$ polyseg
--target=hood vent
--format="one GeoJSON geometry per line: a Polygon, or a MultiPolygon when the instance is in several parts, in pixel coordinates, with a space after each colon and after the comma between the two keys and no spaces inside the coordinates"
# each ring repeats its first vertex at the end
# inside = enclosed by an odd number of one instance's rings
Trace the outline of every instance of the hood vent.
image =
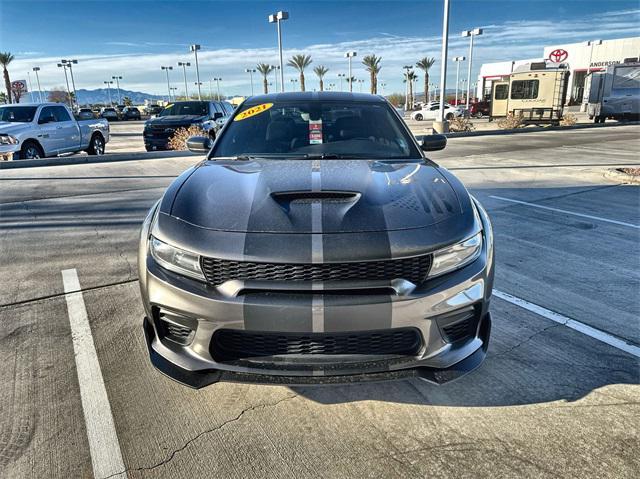
{"type": "Polygon", "coordinates": [[[283,206],[294,204],[304,204],[321,202],[334,203],[352,203],[357,201],[361,197],[360,193],[347,191],[330,191],[326,190],[320,191],[312,191],[292,191],[271,193],[272,198],[277,202],[283,206]]]}

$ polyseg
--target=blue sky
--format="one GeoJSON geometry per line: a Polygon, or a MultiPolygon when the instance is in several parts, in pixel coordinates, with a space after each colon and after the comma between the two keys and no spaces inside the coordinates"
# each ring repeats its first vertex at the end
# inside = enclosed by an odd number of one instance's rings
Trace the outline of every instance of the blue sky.
{"type": "MultiPolygon", "coordinates": [[[[80,62],[74,71],[78,88],[97,88],[112,75],[123,75],[122,88],[161,94],[166,93],[166,81],[159,65],[173,65],[172,82],[182,90],[182,75],[175,64],[179,61],[194,61],[188,50],[189,43],[200,43],[203,49],[200,55],[201,80],[220,75],[223,79],[221,89],[227,94],[246,94],[250,92],[249,77],[243,70],[261,61],[275,64],[277,60],[275,27],[267,22],[267,15],[280,9],[290,11],[291,18],[282,25],[285,56],[300,53],[311,53],[315,65],[323,64],[331,69],[324,83],[338,83],[336,74],[346,72],[346,61],[342,56],[345,50],[358,50],[358,57],[354,65],[354,77],[368,79],[359,61],[366,54],[374,53],[383,57],[380,77],[387,85],[385,92],[403,91],[401,66],[425,56],[440,57],[443,0],[369,2],[365,1],[168,1],[112,0],[58,1],[0,0],[0,51],[12,51],[17,57],[10,70],[13,78],[24,78],[32,66],[39,66],[43,88],[64,85],[64,75],[55,63],[61,58],[77,58],[80,62]]],[[[482,63],[542,56],[542,46],[584,41],[594,38],[605,39],[640,35],[640,6],[638,1],[614,0],[551,1],[533,0],[451,0],[450,57],[467,54],[468,40],[460,38],[460,30],[476,27],[485,27],[485,34],[475,42],[473,78],[482,63]]],[[[307,82],[310,88],[318,87],[315,75],[309,70],[307,82]]],[[[297,75],[293,69],[286,68],[287,81],[297,75]]],[[[440,74],[437,62],[432,73],[434,80],[440,74]]],[[[196,72],[189,70],[189,82],[193,85],[196,72]]]]}

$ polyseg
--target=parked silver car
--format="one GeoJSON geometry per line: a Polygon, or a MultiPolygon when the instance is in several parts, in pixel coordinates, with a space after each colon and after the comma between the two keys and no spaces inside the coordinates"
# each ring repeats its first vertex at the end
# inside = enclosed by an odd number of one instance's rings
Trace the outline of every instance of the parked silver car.
{"type": "Polygon", "coordinates": [[[109,126],[107,121],[98,119],[76,120],[68,107],[58,103],[43,103],[39,104],[12,104],[0,107],[0,155],[5,156],[13,155],[13,159],[32,159],[58,155],[58,154],[85,151],[92,155],[99,155],[104,154],[106,144],[109,140],[109,126]]]}

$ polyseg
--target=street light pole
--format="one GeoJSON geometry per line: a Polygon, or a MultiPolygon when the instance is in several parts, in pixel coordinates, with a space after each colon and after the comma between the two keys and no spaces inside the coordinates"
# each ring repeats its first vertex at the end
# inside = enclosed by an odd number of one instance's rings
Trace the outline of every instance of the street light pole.
{"type": "Polygon", "coordinates": [[[279,75],[277,70],[280,70],[280,66],[275,65],[271,65],[272,69],[274,72],[275,81],[276,87],[276,91],[280,90],[279,89],[279,85],[278,80],[279,75]]]}
{"type": "Polygon", "coordinates": [[[405,112],[409,110],[409,72],[412,68],[412,66],[408,65],[402,66],[405,70],[405,106],[404,108],[405,112]]]}
{"type": "Polygon", "coordinates": [[[73,59],[69,60],[67,59],[63,59],[62,58],[61,63],[67,65],[69,69],[71,77],[75,103],[78,104],[78,102],[75,84],[72,67],[72,64],[77,64],[79,60],[73,59]]]}
{"type": "Polygon", "coordinates": [[[71,108],[73,109],[73,105],[71,96],[71,92],[69,86],[68,78],[67,74],[66,69],[67,68],[65,63],[58,63],[57,65],[58,67],[62,67],[65,75],[66,86],[67,86],[68,99],[70,107],[71,108]]]}
{"type": "Polygon", "coordinates": [[[269,23],[276,23],[277,27],[278,43],[279,56],[280,70],[280,74],[281,92],[284,92],[284,68],[283,61],[282,42],[281,25],[281,21],[289,19],[289,13],[284,11],[279,11],[274,14],[269,15],[268,18],[269,23]]]}
{"type": "Polygon", "coordinates": [[[171,99],[171,88],[169,78],[169,70],[171,70],[174,68],[171,66],[161,66],[161,69],[165,71],[166,75],[168,92],[168,100],[170,103],[171,99]]]}
{"type": "MultiPolygon", "coordinates": [[[[587,70],[587,75],[590,73],[593,53],[594,45],[601,45],[603,40],[592,40],[587,42],[587,45],[591,47],[590,50],[589,60],[587,70]]],[[[584,89],[583,90],[583,96],[580,108],[581,113],[587,111],[588,102],[587,98],[585,102],[584,89]]],[[[574,84],[575,86],[575,81],[574,84]]]]}
{"type": "Polygon", "coordinates": [[[41,86],[40,85],[39,77],[38,72],[40,71],[40,67],[33,67],[33,69],[32,69],[35,73],[38,87],[38,91],[41,104],[43,102],[41,86]]]}
{"type": "Polygon", "coordinates": [[[201,89],[200,85],[201,85],[199,74],[198,56],[197,53],[201,49],[201,45],[197,44],[194,44],[190,46],[191,51],[194,52],[195,58],[196,73],[197,77],[198,91],[198,99],[200,102],[201,98],[201,89]]]}
{"type": "Polygon", "coordinates": [[[108,94],[109,102],[110,106],[113,106],[112,100],[111,96],[110,85],[113,84],[113,81],[104,81],[103,83],[107,85],[108,90],[108,94]]]}
{"type": "Polygon", "coordinates": [[[221,79],[223,78],[217,77],[212,80],[216,81],[217,91],[217,100],[220,101],[220,89],[219,82],[223,80],[221,79]]]}
{"type": "Polygon", "coordinates": [[[246,72],[250,74],[251,88],[251,94],[253,97],[254,93],[254,89],[253,78],[252,73],[257,71],[254,69],[245,69],[245,73],[246,72]]]}
{"type": "Polygon", "coordinates": [[[343,78],[347,75],[343,73],[340,73],[336,75],[339,77],[340,85],[340,91],[343,91],[343,78]]]}
{"type": "Polygon", "coordinates": [[[471,80],[471,75],[473,56],[473,51],[474,37],[478,36],[483,34],[483,29],[479,28],[476,28],[472,30],[466,30],[462,32],[462,37],[470,37],[469,58],[468,67],[467,86],[466,105],[466,109],[468,113],[469,107],[471,80]]]}
{"type": "Polygon", "coordinates": [[[449,14],[450,0],[444,0],[443,25],[442,41],[441,60],[440,96],[438,117],[438,121],[434,122],[434,127],[438,132],[443,133],[448,130],[448,125],[445,120],[444,113],[445,103],[446,81],[447,64],[448,44],[449,22],[449,14]]]}
{"type": "Polygon", "coordinates": [[[458,104],[459,82],[459,76],[460,62],[464,61],[466,58],[463,56],[457,56],[453,58],[453,61],[456,62],[457,67],[456,68],[456,86],[455,101],[456,107],[458,104]]]}
{"type": "Polygon", "coordinates": [[[121,76],[112,76],[112,80],[113,78],[116,82],[118,94],[118,104],[122,104],[121,93],[119,84],[119,80],[124,78],[121,76]]]}
{"type": "Polygon", "coordinates": [[[191,66],[190,62],[178,62],[177,65],[182,67],[183,69],[184,82],[185,90],[185,99],[189,99],[187,83],[186,70],[186,66],[191,66]]]}
{"type": "Polygon", "coordinates": [[[348,51],[350,52],[346,52],[344,56],[349,59],[348,60],[348,69],[349,87],[349,91],[351,92],[353,91],[352,87],[352,83],[354,83],[350,80],[352,79],[352,58],[358,55],[356,51],[348,51]]]}
{"type": "Polygon", "coordinates": [[[29,92],[30,102],[33,103],[33,89],[31,80],[30,73],[31,72],[27,71],[28,77],[29,88],[29,92]]]}

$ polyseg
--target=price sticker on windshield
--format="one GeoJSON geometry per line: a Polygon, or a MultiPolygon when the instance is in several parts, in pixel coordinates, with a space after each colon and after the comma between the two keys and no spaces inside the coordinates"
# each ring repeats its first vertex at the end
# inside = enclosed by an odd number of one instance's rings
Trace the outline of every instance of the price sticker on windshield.
{"type": "Polygon", "coordinates": [[[323,144],[322,125],[322,120],[309,120],[309,144],[323,144]]]}
{"type": "Polygon", "coordinates": [[[263,104],[257,105],[249,108],[239,113],[234,119],[234,121],[240,121],[254,116],[264,112],[272,107],[274,103],[265,103],[263,104]]]}

